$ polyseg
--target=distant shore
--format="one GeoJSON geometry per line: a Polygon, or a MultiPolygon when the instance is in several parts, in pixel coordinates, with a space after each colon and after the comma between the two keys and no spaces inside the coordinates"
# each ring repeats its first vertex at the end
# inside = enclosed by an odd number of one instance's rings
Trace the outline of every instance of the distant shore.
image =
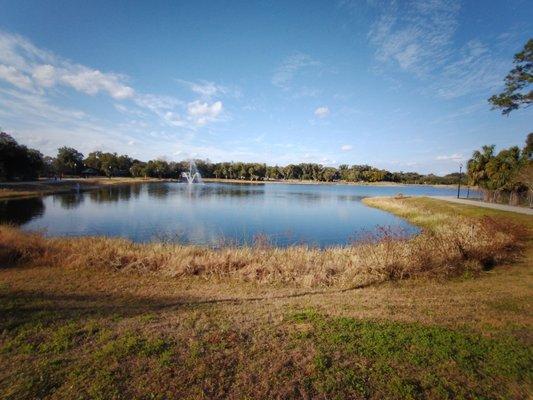
{"type": "Polygon", "coordinates": [[[379,182],[358,182],[338,181],[330,182],[307,180],[297,180],[293,179],[287,180],[270,180],[258,181],[234,179],[210,178],[203,178],[203,181],[207,183],[228,183],[251,184],[288,184],[311,185],[340,185],[363,186],[372,186],[395,187],[403,187],[412,185],[434,187],[441,187],[456,188],[458,185],[440,184],[420,184],[412,183],[414,184],[381,181],[379,182]]]}
{"type": "MultiPolygon", "coordinates": [[[[0,199],[33,197],[38,196],[62,193],[70,193],[78,190],[78,183],[80,191],[95,190],[106,186],[136,184],[155,182],[176,182],[176,179],[142,178],[116,177],[111,178],[103,177],[96,177],[94,178],[66,178],[59,180],[48,179],[44,180],[20,182],[0,182],[0,199]]],[[[455,188],[457,185],[413,184],[407,184],[391,182],[346,182],[342,181],[332,182],[327,182],[303,180],[275,180],[257,181],[233,179],[205,178],[202,180],[207,183],[261,184],[283,184],[306,185],[342,185],[365,186],[397,187],[399,188],[411,185],[434,187],[442,187],[455,188]]]]}
{"type": "Polygon", "coordinates": [[[154,182],[171,181],[167,179],[149,178],[139,178],[117,177],[112,178],[102,177],[94,178],[66,178],[59,180],[48,179],[44,180],[21,182],[0,182],[0,199],[33,197],[38,196],[61,193],[70,193],[78,190],[82,191],[93,190],[108,186],[135,184],[154,182]]]}

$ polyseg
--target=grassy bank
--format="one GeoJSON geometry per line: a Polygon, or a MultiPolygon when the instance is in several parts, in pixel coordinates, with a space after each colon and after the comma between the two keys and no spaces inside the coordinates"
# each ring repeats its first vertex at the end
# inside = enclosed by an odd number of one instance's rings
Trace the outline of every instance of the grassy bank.
{"type": "Polygon", "coordinates": [[[426,199],[376,199],[369,202],[403,216],[427,229],[421,242],[389,236],[348,247],[323,251],[301,248],[277,250],[262,244],[256,248],[215,250],[169,245],[134,245],[126,241],[99,239],[48,239],[3,227],[0,234],[0,397],[9,399],[42,398],[409,398],[527,398],[532,386],[531,281],[531,244],[529,236],[533,218],[426,199]],[[440,247],[427,257],[428,267],[416,256],[416,252],[440,247]],[[380,283],[358,290],[342,290],[361,283],[380,283]],[[461,235],[452,234],[453,226],[461,235]]]}
{"type": "Polygon", "coordinates": [[[111,185],[121,185],[161,181],[160,179],[152,178],[102,178],[72,179],[70,178],[56,181],[50,180],[43,180],[27,182],[9,182],[0,183],[0,199],[28,197],[40,196],[49,194],[60,193],[69,193],[77,190],[78,183],[81,191],[92,190],[111,185]]]}

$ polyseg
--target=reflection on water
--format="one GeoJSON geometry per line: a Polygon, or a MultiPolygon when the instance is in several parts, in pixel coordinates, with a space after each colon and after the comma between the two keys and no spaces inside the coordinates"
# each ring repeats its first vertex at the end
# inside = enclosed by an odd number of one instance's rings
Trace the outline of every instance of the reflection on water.
{"type": "Polygon", "coordinates": [[[27,199],[7,200],[0,200],[0,223],[8,224],[21,225],[26,223],[39,216],[43,215],[45,207],[41,198],[29,198],[27,199]]]}
{"type": "Polygon", "coordinates": [[[68,193],[57,197],[61,206],[62,207],[66,209],[73,209],[79,206],[80,204],[84,202],[85,198],[86,197],[79,193],[68,193]]]}
{"type": "Polygon", "coordinates": [[[142,185],[136,184],[135,185],[115,186],[111,186],[105,187],[99,190],[95,191],[88,192],[88,195],[91,201],[98,203],[111,202],[117,202],[123,200],[127,201],[131,198],[138,198],[140,194],[142,189],[142,185]]]}
{"type": "Polygon", "coordinates": [[[215,184],[191,185],[176,183],[152,183],[126,186],[110,186],[92,192],[61,194],[38,198],[0,201],[0,221],[22,225],[25,230],[44,230],[50,235],[101,235],[125,237],[137,241],[163,240],[216,246],[222,244],[251,244],[259,237],[280,246],[302,243],[319,246],[342,245],[379,226],[393,226],[412,234],[417,230],[403,220],[382,211],[366,207],[360,200],[367,196],[390,196],[401,192],[406,195],[453,195],[456,189],[438,188],[412,185],[399,187],[335,185],[241,184],[215,184]]]}

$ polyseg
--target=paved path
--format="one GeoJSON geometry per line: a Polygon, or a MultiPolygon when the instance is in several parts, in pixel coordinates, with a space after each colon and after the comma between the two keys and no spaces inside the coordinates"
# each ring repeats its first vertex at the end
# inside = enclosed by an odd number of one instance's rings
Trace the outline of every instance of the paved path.
{"type": "Polygon", "coordinates": [[[459,198],[451,196],[429,196],[429,197],[450,202],[481,207],[495,209],[505,211],[520,213],[520,214],[533,215],[533,209],[525,207],[512,206],[493,203],[482,202],[482,201],[459,198]]]}

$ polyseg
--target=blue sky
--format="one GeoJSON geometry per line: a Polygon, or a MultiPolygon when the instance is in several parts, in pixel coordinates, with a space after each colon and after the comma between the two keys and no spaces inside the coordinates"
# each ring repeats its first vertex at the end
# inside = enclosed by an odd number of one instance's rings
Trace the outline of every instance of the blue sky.
{"type": "Polygon", "coordinates": [[[254,161],[283,164],[299,162],[317,162],[328,165],[365,163],[392,170],[446,173],[457,170],[459,164],[483,144],[496,144],[498,148],[522,144],[532,128],[532,109],[519,110],[506,117],[491,109],[486,99],[503,87],[503,78],[512,66],[512,57],[533,34],[533,2],[524,0],[502,1],[417,0],[411,1],[351,0],[329,1],[90,1],[0,1],[0,127],[25,144],[53,156],[60,145],[72,146],[86,154],[94,150],[114,151],[142,159],[161,158],[177,160],[193,157],[222,161],[254,161]]]}

